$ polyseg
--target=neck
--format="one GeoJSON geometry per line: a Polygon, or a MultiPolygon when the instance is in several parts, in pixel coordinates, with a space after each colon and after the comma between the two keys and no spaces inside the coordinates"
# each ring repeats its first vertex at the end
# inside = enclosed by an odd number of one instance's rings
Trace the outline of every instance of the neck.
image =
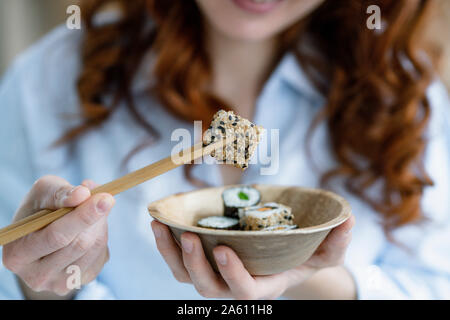
{"type": "Polygon", "coordinates": [[[207,46],[211,63],[213,75],[212,88],[213,93],[223,98],[244,117],[248,118],[252,118],[254,105],[264,80],[268,74],[276,56],[277,43],[275,38],[258,41],[243,41],[231,39],[209,27],[207,30],[207,46]]]}

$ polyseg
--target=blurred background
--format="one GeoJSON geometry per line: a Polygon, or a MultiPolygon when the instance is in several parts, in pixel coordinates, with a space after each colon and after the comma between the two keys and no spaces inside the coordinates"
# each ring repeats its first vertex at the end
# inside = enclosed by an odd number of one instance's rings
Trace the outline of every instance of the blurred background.
{"type": "Polygon", "coordinates": [[[0,0],[0,74],[2,74],[15,56],[37,40],[57,25],[64,22],[67,16],[66,11],[67,7],[71,4],[77,4],[78,0],[0,0]]]}
{"type": "MultiPolygon", "coordinates": [[[[15,56],[33,43],[58,24],[64,23],[67,17],[66,10],[69,5],[78,3],[78,0],[0,0],[0,76],[4,72],[15,56]]],[[[433,44],[437,44],[440,49],[439,53],[442,57],[438,71],[450,91],[450,0],[434,0],[437,2],[436,11],[426,32],[428,41],[433,44]]]]}

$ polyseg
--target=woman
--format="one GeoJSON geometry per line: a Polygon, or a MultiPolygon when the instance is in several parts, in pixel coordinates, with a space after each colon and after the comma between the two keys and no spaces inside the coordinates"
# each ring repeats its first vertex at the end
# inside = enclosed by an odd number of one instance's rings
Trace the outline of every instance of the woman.
{"type": "Polygon", "coordinates": [[[65,298],[172,298],[225,297],[253,299],[284,297],[299,298],[449,298],[450,252],[443,244],[449,240],[449,218],[450,138],[447,97],[442,85],[435,81],[431,62],[417,39],[430,1],[370,0],[381,9],[382,29],[368,29],[367,1],[341,1],[325,0],[121,1],[87,0],[81,9],[85,22],[83,31],[56,30],[22,56],[4,77],[0,90],[2,142],[8,149],[2,156],[1,225],[9,224],[15,210],[15,221],[42,208],[82,205],[71,213],[43,229],[3,247],[0,292],[4,298],[37,298],[61,296],[65,298]],[[328,186],[348,199],[358,220],[349,246],[354,218],[332,231],[307,263],[278,275],[252,278],[231,249],[220,245],[213,251],[221,274],[213,273],[196,234],[184,233],[180,250],[164,225],[152,221],[153,239],[148,229],[150,221],[145,209],[148,202],[173,193],[192,189],[198,184],[220,185],[239,182],[246,183],[258,182],[315,187],[328,186]],[[108,194],[90,195],[89,189],[120,176],[120,169],[134,170],[171,153],[170,133],[177,128],[192,128],[192,121],[201,120],[207,125],[216,109],[228,107],[268,129],[280,129],[278,172],[273,175],[260,175],[261,164],[252,165],[245,173],[224,166],[204,165],[176,169],[120,196],[118,203],[108,194]],[[84,286],[80,291],[68,289],[66,267],[79,265],[84,286]],[[113,3],[120,5],[121,15],[98,15],[103,6],[113,3]]]}

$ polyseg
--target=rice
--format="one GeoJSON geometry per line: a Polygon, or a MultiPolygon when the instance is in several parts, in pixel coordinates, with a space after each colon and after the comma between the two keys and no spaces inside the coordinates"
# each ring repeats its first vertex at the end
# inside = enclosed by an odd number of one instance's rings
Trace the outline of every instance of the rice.
{"type": "Polygon", "coordinates": [[[277,203],[271,202],[263,205],[250,207],[239,209],[238,213],[240,220],[241,229],[246,230],[262,230],[269,227],[280,225],[293,225],[294,216],[291,211],[291,208],[277,203]]]}
{"type": "Polygon", "coordinates": [[[296,225],[275,225],[273,226],[267,227],[262,229],[262,231],[285,231],[292,230],[298,228],[298,226],[296,225]]]}
{"type": "Polygon", "coordinates": [[[243,170],[247,168],[250,159],[255,151],[260,140],[261,135],[265,129],[260,126],[256,125],[248,120],[237,115],[232,111],[219,110],[214,116],[210,126],[205,132],[203,136],[203,145],[205,146],[218,141],[224,141],[223,146],[215,150],[210,154],[220,162],[231,164],[243,170]]]}
{"type": "Polygon", "coordinates": [[[223,190],[222,196],[224,207],[224,215],[227,216],[237,218],[238,216],[238,210],[241,208],[257,205],[260,201],[261,197],[259,191],[254,188],[247,186],[242,186],[238,187],[234,187],[223,190]]]}

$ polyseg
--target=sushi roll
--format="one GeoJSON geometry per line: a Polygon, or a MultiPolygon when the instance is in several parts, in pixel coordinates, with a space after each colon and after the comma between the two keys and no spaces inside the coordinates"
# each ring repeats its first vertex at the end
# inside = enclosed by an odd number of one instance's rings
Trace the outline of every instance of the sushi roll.
{"type": "Polygon", "coordinates": [[[231,164],[243,170],[248,169],[249,162],[256,149],[259,142],[264,131],[264,128],[255,124],[248,120],[237,115],[232,111],[219,110],[214,116],[210,126],[203,134],[203,147],[221,140],[226,142],[211,153],[211,156],[216,158],[219,163],[224,163],[231,164]]]}
{"type": "Polygon", "coordinates": [[[294,216],[291,211],[291,208],[277,203],[272,202],[262,205],[244,208],[241,208],[238,213],[240,219],[240,223],[241,229],[246,230],[262,230],[266,228],[275,226],[280,225],[293,225],[294,216]]]}
{"type": "Polygon", "coordinates": [[[298,226],[296,225],[275,225],[273,226],[267,227],[262,229],[262,231],[283,231],[292,230],[298,228],[298,226]]]}
{"type": "Polygon", "coordinates": [[[223,191],[222,196],[224,207],[224,215],[230,217],[234,218],[238,218],[238,210],[245,207],[253,206],[257,205],[260,201],[261,197],[259,191],[254,188],[247,186],[242,186],[238,187],[229,188],[223,191]]]}
{"type": "Polygon", "coordinates": [[[203,218],[198,221],[197,224],[200,227],[213,229],[226,230],[235,230],[239,229],[239,221],[238,219],[222,216],[212,216],[204,218],[203,218]]]}

